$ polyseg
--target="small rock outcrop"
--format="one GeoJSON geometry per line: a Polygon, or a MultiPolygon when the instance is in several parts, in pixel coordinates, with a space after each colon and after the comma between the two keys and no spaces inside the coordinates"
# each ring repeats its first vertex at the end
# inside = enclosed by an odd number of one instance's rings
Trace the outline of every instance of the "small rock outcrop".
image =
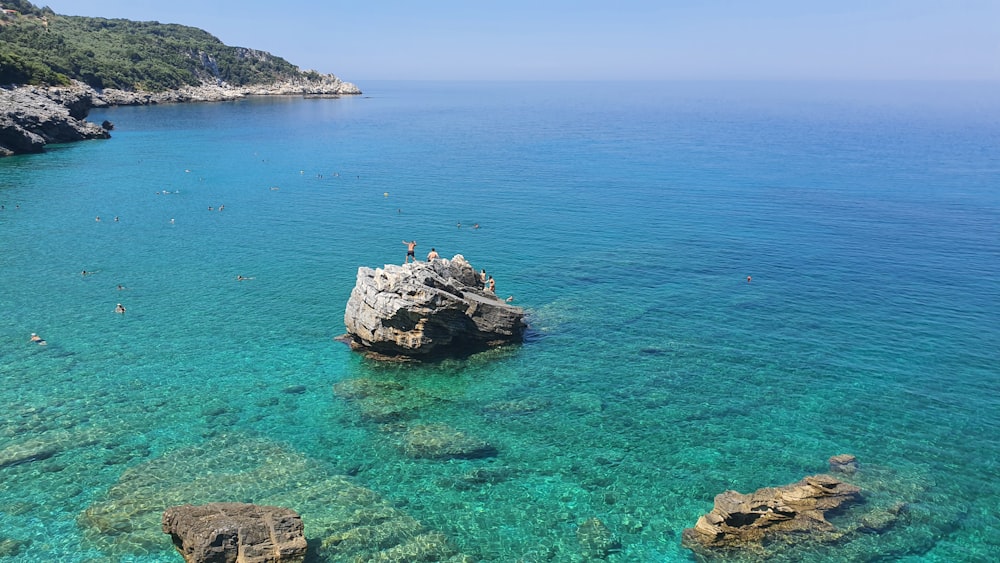
{"type": "Polygon", "coordinates": [[[808,477],[796,483],[780,487],[764,488],[750,494],[727,491],[716,496],[713,510],[699,518],[694,528],[685,529],[682,534],[682,544],[696,553],[709,556],[736,549],[760,550],[765,541],[773,541],[780,538],[790,543],[804,539],[821,540],[825,538],[834,539],[838,536],[836,528],[826,520],[824,513],[838,509],[841,505],[861,501],[860,488],[840,481],[832,476],[822,474],[808,477]]]}
{"type": "Polygon", "coordinates": [[[463,355],[502,344],[522,341],[526,326],[523,309],[510,305],[492,293],[485,291],[475,271],[462,255],[457,255],[450,260],[444,259],[400,265],[388,265],[378,269],[359,267],[356,284],[346,305],[345,320],[348,341],[354,349],[367,352],[377,357],[423,359],[452,355],[463,355]]]}
{"type": "Polygon", "coordinates": [[[301,563],[306,556],[307,542],[303,532],[303,521],[297,513],[287,508],[240,503],[211,503],[204,505],[186,505],[169,508],[163,513],[162,526],[164,533],[170,534],[174,544],[187,563],[301,563]]]}

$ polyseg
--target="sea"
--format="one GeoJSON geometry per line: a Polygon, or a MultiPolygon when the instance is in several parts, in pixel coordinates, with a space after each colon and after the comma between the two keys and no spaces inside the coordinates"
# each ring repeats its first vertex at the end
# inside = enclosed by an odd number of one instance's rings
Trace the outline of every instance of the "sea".
{"type": "Polygon", "coordinates": [[[818,533],[780,536],[719,556],[725,561],[980,562],[1000,559],[1000,84],[980,82],[359,82],[363,95],[336,98],[260,97],[234,101],[93,109],[88,120],[113,122],[112,139],[51,146],[43,153],[0,160],[0,562],[181,562],[161,527],[162,512],[170,506],[225,501],[284,506],[302,515],[311,561],[661,562],[714,560],[681,541],[723,491],[749,493],[830,472],[830,456],[856,455],[857,472],[832,474],[861,488],[860,500],[816,522],[818,533]],[[469,356],[421,364],[369,360],[337,340],[359,268],[404,263],[407,240],[417,240],[417,255],[461,256],[496,279],[497,295],[525,309],[529,328],[524,342],[469,356]],[[474,456],[427,454],[432,441],[490,446],[474,456]]]}

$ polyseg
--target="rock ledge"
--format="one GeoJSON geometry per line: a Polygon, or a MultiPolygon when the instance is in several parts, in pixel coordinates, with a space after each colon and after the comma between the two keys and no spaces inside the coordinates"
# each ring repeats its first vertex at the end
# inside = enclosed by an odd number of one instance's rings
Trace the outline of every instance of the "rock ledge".
{"type": "Polygon", "coordinates": [[[111,135],[104,129],[84,120],[90,107],[96,102],[92,91],[56,88],[50,89],[27,86],[12,89],[0,88],[0,156],[41,152],[47,144],[69,142],[81,140],[107,138],[111,135]]]}

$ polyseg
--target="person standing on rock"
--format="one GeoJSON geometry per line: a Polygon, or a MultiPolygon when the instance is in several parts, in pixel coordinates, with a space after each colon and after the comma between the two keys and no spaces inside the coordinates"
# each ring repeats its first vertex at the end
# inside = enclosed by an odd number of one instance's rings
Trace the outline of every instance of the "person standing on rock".
{"type": "Polygon", "coordinates": [[[488,291],[495,294],[495,281],[494,279],[491,275],[488,280],[488,288],[487,286],[488,291]]]}
{"type": "Polygon", "coordinates": [[[415,240],[409,241],[402,240],[402,243],[407,245],[408,249],[404,264],[409,262],[410,258],[412,257],[414,262],[416,262],[415,253],[415,248],[417,244],[415,240]]]}
{"type": "Polygon", "coordinates": [[[439,254],[437,253],[435,248],[432,247],[431,251],[428,253],[427,257],[427,261],[430,262],[436,259],[440,258],[439,254]]]}

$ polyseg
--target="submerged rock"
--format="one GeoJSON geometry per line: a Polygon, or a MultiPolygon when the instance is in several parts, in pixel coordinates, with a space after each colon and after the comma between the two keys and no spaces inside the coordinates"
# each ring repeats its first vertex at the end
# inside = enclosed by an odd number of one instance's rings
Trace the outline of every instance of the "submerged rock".
{"type": "Polygon", "coordinates": [[[17,444],[0,449],[0,469],[30,462],[48,459],[62,451],[57,446],[41,440],[36,439],[17,444]]]}
{"type": "Polygon", "coordinates": [[[305,558],[307,546],[301,517],[294,511],[287,508],[232,502],[218,502],[201,505],[185,505],[168,508],[163,514],[162,525],[163,532],[170,535],[175,547],[188,563],[201,563],[233,561],[244,563],[301,563],[305,558]]]}
{"type": "Polygon", "coordinates": [[[612,553],[621,549],[621,543],[599,518],[590,518],[578,527],[576,533],[581,552],[587,559],[600,558],[606,558],[612,553]]]}
{"type": "Polygon", "coordinates": [[[428,358],[452,355],[464,355],[502,344],[522,341],[525,328],[523,309],[510,305],[484,289],[475,271],[462,255],[456,255],[452,260],[440,259],[429,262],[415,262],[403,265],[387,265],[381,269],[359,268],[356,283],[346,307],[345,323],[352,348],[388,358],[428,358]]]}
{"type": "Polygon", "coordinates": [[[841,533],[825,519],[825,513],[838,509],[845,504],[861,501],[860,488],[840,481],[829,475],[815,475],[786,486],[760,489],[750,494],[727,491],[716,496],[713,510],[699,518],[694,528],[685,529],[682,534],[682,545],[701,555],[710,556],[723,554],[728,550],[760,550],[765,541],[773,541],[780,537],[788,543],[804,540],[832,540],[840,537],[841,533]]]}
{"type": "Polygon", "coordinates": [[[101,431],[89,428],[76,428],[71,430],[58,429],[40,432],[38,436],[21,441],[17,441],[0,447],[0,469],[16,466],[21,464],[47,460],[65,451],[92,445],[106,437],[101,431]]]}
{"type": "Polygon", "coordinates": [[[441,479],[438,483],[441,487],[452,488],[461,491],[473,490],[496,485],[506,482],[520,473],[520,471],[507,466],[501,467],[477,467],[455,477],[448,477],[441,479]]]}
{"type": "Polygon", "coordinates": [[[14,557],[20,554],[30,546],[31,541],[29,540],[0,539],[0,558],[14,557]]]}
{"type": "Polygon", "coordinates": [[[528,398],[500,401],[494,402],[487,405],[483,408],[484,413],[495,415],[518,415],[534,413],[538,411],[546,409],[550,406],[550,401],[544,399],[528,398]]]}
{"type": "Polygon", "coordinates": [[[850,475],[856,473],[859,467],[855,456],[851,454],[840,454],[831,457],[829,460],[830,471],[836,473],[842,473],[850,475]]]}
{"type": "Polygon", "coordinates": [[[406,455],[416,458],[445,459],[471,459],[497,456],[498,451],[495,446],[485,440],[472,436],[443,424],[426,424],[415,426],[407,430],[403,438],[402,448],[406,455]]]}
{"type": "Polygon", "coordinates": [[[878,507],[872,510],[860,518],[860,525],[862,530],[878,533],[885,532],[896,524],[908,509],[908,504],[904,502],[898,502],[886,507],[878,507]]]}
{"type": "Polygon", "coordinates": [[[339,397],[354,402],[363,418],[370,421],[379,422],[393,422],[408,418],[417,410],[432,403],[434,398],[409,390],[401,384],[393,381],[379,381],[366,378],[357,378],[339,382],[334,385],[334,393],[339,397]]]}

